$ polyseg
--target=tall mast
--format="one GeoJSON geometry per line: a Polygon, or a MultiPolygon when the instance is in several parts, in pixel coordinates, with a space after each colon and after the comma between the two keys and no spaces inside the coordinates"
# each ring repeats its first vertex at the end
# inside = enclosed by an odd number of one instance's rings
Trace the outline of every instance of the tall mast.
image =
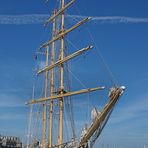
{"type": "MultiPolygon", "coordinates": [[[[61,97],[60,100],[60,106],[59,121],[59,138],[58,140],[59,148],[62,148],[63,138],[63,116],[64,106],[63,97],[61,97]]],[[[60,94],[62,95],[64,91],[64,64],[61,64],[60,69],[60,94]]],[[[64,36],[62,36],[61,41],[61,60],[65,59],[64,58],[64,54],[65,46],[64,36]]],[[[64,28],[65,22],[65,16],[64,11],[61,16],[62,21],[61,24],[61,32],[63,33],[65,30],[65,26],[64,28]]],[[[61,0],[61,9],[63,9],[65,4],[65,0],[61,0]]]]}
{"type": "MultiPolygon", "coordinates": [[[[50,106],[49,121],[49,148],[53,147],[52,146],[52,143],[53,139],[52,141],[53,137],[53,100],[50,100],[50,106]]],[[[51,74],[50,89],[50,96],[52,96],[54,91],[54,69],[51,70],[51,74]]],[[[52,43],[51,59],[51,64],[54,64],[55,60],[55,42],[52,43]]],[[[56,21],[57,20],[53,19],[53,24],[52,35],[52,39],[55,35],[56,27],[56,21]]],[[[57,11],[54,11],[54,16],[56,12],[57,11]]]]}
{"type": "Polygon", "coordinates": [[[89,148],[93,146],[96,140],[101,133],[111,114],[114,108],[120,97],[123,93],[125,89],[125,87],[115,87],[111,88],[111,90],[109,94],[109,101],[105,106],[101,112],[96,111],[96,116],[90,126],[88,127],[86,132],[82,135],[79,143],[76,141],[70,140],[72,141],[63,143],[63,134],[64,128],[63,124],[64,118],[64,101],[65,97],[67,97],[82,94],[105,89],[103,88],[105,87],[100,87],[84,89],[76,91],[65,91],[64,80],[64,63],[65,63],[74,58],[88,51],[94,47],[90,45],[75,52],[67,56],[65,56],[65,36],[66,36],[71,32],[87,22],[92,18],[88,17],[82,20],[70,28],[66,30],[65,27],[65,10],[71,6],[75,1],[76,0],[71,0],[70,2],[66,4],[64,0],[60,0],[60,6],[61,6],[60,10],[54,11],[54,14],[47,20],[45,25],[47,25],[51,22],[53,22],[52,31],[52,39],[47,41],[39,48],[40,50],[44,48],[46,54],[46,63],[45,67],[39,70],[38,70],[37,74],[45,74],[45,80],[44,97],[39,99],[28,102],[28,104],[35,104],[44,102],[43,103],[43,131],[42,144],[42,148],[47,148],[47,123],[48,123],[49,124],[48,139],[48,148],[56,147],[60,148],[65,147],[69,148],[72,147],[86,148],[90,144],[89,148]],[[53,114],[55,101],[54,100],[58,101],[59,105],[58,112],[59,110],[58,135],[58,140],[57,145],[53,146],[53,114]],[[56,93],[55,90],[55,68],[59,66],[60,72],[59,74],[58,72],[58,79],[60,75],[60,79],[58,85],[59,89],[56,93]],[[60,41],[60,59],[55,58],[55,54],[56,50],[55,49],[56,41],[60,41]],[[48,97],[48,79],[49,71],[51,71],[50,80],[50,94],[48,97]],[[56,18],[59,17],[60,15],[60,31],[58,27],[58,33],[56,33],[56,32],[57,26],[56,28],[57,23],[56,18]],[[49,46],[51,46],[51,63],[49,66],[49,46]],[[49,103],[49,121],[47,122],[47,107],[47,103],[49,103]]]}
{"type": "Polygon", "coordinates": [[[44,47],[46,50],[46,66],[42,69],[38,70],[37,74],[41,74],[45,72],[45,94],[43,98],[37,100],[33,100],[30,102],[28,102],[28,104],[32,104],[42,102],[44,102],[43,121],[43,131],[42,148],[46,148],[47,138],[47,110],[47,101],[49,101],[50,110],[49,113],[49,128],[48,147],[52,148],[53,144],[53,109],[54,99],[58,99],[59,101],[59,115],[58,142],[59,148],[62,148],[63,140],[63,124],[64,104],[64,97],[80,94],[98,90],[103,89],[103,87],[101,87],[90,89],[82,90],[73,92],[69,92],[65,93],[64,88],[64,63],[72,59],[93,48],[93,46],[88,46],[77,51],[72,54],[65,57],[65,36],[66,36],[71,32],[87,22],[92,18],[89,17],[84,19],[79,22],[70,28],[66,30],[65,27],[65,10],[71,6],[75,1],[76,0],[71,0],[69,3],[65,4],[65,0],[60,0],[61,4],[61,9],[56,12],[54,12],[54,15],[47,20],[45,25],[48,25],[51,21],[53,22],[52,39],[47,41],[42,45],[40,46],[39,50],[43,49],[44,47]],[[61,68],[60,69],[60,94],[55,95],[54,90],[54,74],[55,76],[54,69],[57,67],[61,68]],[[61,44],[60,49],[60,59],[56,61],[55,60],[54,58],[55,54],[55,42],[57,41],[59,40],[61,44]],[[61,15],[61,20],[60,25],[61,27],[59,33],[55,34],[56,26],[56,18],[61,15]],[[48,96],[48,72],[51,71],[50,88],[50,96],[48,96]],[[48,60],[49,52],[49,48],[50,44],[52,46],[51,57],[51,63],[49,66],[49,58],[48,60]]]}
{"type": "MultiPolygon", "coordinates": [[[[47,121],[47,110],[46,101],[43,105],[44,109],[43,116],[43,140],[42,145],[43,143],[43,148],[47,147],[46,146],[46,135],[47,121]]],[[[44,97],[46,98],[48,94],[47,95],[48,91],[48,71],[46,71],[45,74],[45,88],[44,97]]],[[[49,55],[49,48],[47,45],[46,50],[46,66],[48,66],[48,65],[49,57],[48,59],[49,55]]]]}

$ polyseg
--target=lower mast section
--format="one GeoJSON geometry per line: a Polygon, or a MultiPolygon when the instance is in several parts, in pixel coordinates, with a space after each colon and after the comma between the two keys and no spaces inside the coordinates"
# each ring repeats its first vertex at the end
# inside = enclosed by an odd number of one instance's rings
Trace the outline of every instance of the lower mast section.
{"type": "MultiPolygon", "coordinates": [[[[53,99],[51,99],[50,102],[49,117],[49,141],[48,148],[52,148],[53,144],[53,99]]],[[[52,97],[54,90],[54,69],[51,70],[51,74],[50,89],[50,94],[52,97]]],[[[51,59],[51,64],[54,64],[55,60],[55,42],[52,43],[51,59]]],[[[56,22],[54,18],[53,20],[53,26],[52,37],[56,36],[55,35],[56,29],[56,22]]],[[[54,10],[54,14],[56,13],[54,10]]]]}
{"type": "MultiPolygon", "coordinates": [[[[59,123],[59,138],[58,145],[59,143],[59,148],[62,148],[63,140],[63,120],[64,104],[63,98],[64,97],[60,98],[60,108],[59,123]]],[[[60,83],[60,94],[62,95],[64,91],[64,64],[61,64],[60,71],[61,73],[60,80],[61,78],[60,83]]],[[[64,35],[61,39],[61,60],[65,59],[64,58],[64,52],[65,48],[64,35]]],[[[64,31],[65,27],[64,29],[65,17],[64,12],[63,12],[61,17],[62,21],[61,31],[64,32],[64,31]]],[[[63,9],[65,4],[65,0],[61,0],[61,9],[63,9]]]]}
{"type": "MultiPolygon", "coordinates": [[[[47,123],[47,106],[45,105],[47,105],[45,101],[43,105],[44,110],[43,115],[43,143],[42,141],[43,148],[46,148],[46,137],[47,123]]],[[[45,95],[44,93],[45,99],[47,97],[48,89],[48,71],[46,71],[45,76],[45,95]]],[[[47,45],[46,50],[46,66],[48,66],[48,60],[49,52],[49,48],[47,45]]]]}

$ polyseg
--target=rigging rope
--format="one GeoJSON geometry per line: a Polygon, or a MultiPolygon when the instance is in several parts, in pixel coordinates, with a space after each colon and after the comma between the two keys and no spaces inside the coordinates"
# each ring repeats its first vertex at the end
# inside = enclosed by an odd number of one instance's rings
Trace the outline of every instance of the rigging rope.
{"type": "MultiPolygon", "coordinates": [[[[102,54],[100,49],[95,41],[95,40],[91,32],[87,26],[86,29],[87,27],[87,31],[96,48],[97,50],[96,51],[96,55],[97,55],[100,60],[101,58],[101,60],[103,64],[106,69],[107,73],[108,72],[111,79],[111,80],[116,87],[118,85],[118,81],[117,80],[113,74],[113,73],[110,69],[108,65],[103,56],[103,54],[102,54]]],[[[82,15],[77,5],[75,5],[76,10],[81,17],[82,15]]]]}
{"type": "Polygon", "coordinates": [[[85,84],[73,73],[69,68],[68,70],[77,81],[85,88],[87,88],[85,84]]]}
{"type": "MultiPolygon", "coordinates": [[[[70,126],[72,131],[72,136],[71,134],[72,138],[76,139],[74,138],[76,138],[75,129],[74,117],[73,110],[73,104],[72,97],[68,97],[64,99],[66,100],[64,102],[65,106],[65,110],[66,112],[64,113],[67,113],[67,117],[68,117],[70,121],[69,126],[70,126]]],[[[65,71],[64,69],[65,73],[65,87],[68,87],[66,88],[68,92],[69,91],[71,90],[71,80],[72,82],[69,71],[68,72],[68,68],[72,65],[71,64],[70,62],[66,62],[65,65],[65,71]]],[[[68,49],[70,48],[67,48],[68,45],[65,37],[65,50],[64,52],[65,56],[69,55],[69,51],[68,49]]],[[[65,122],[67,121],[65,120],[64,120],[65,122]]],[[[68,131],[67,131],[68,133],[70,132],[68,131]]],[[[69,140],[68,138],[67,140],[69,140]]]]}
{"type": "MultiPolygon", "coordinates": [[[[71,124],[70,125],[72,129],[72,133],[74,140],[76,138],[75,129],[74,115],[73,110],[73,102],[72,97],[68,97],[65,101],[67,104],[67,112],[69,116],[70,122],[71,124]]],[[[67,83],[68,91],[71,91],[72,84],[70,83],[72,82],[69,71],[68,70],[71,65],[71,63],[70,62],[66,62],[65,67],[66,65],[65,70],[66,68],[67,78],[67,83]]],[[[68,48],[66,48],[67,50],[66,51],[68,52],[68,48]]],[[[64,53],[68,55],[69,53],[64,53]]]]}
{"type": "MultiPolygon", "coordinates": [[[[33,131],[31,133],[31,125],[33,121],[32,122],[33,109],[33,105],[30,105],[29,118],[28,131],[27,145],[29,145],[31,136],[33,131]]],[[[32,99],[34,99],[35,95],[35,90],[38,79],[38,75],[35,79],[35,81],[33,85],[32,95],[32,99]]]]}
{"type": "Polygon", "coordinates": [[[73,43],[72,44],[72,40],[71,42],[70,40],[66,38],[67,43],[68,41],[76,50],[80,49],[73,43]]]}
{"type": "Polygon", "coordinates": [[[110,69],[103,56],[100,49],[95,41],[94,37],[93,36],[88,27],[86,27],[89,34],[91,38],[91,39],[93,42],[97,50],[95,50],[98,57],[99,58],[101,58],[102,62],[104,65],[106,69],[109,74],[112,81],[115,86],[118,85],[118,81],[117,80],[113,74],[113,73],[110,69]]]}

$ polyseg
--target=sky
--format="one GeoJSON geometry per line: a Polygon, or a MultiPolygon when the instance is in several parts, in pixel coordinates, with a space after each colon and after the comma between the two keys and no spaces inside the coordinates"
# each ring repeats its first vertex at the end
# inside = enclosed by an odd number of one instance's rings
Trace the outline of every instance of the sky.
{"type": "MultiPolygon", "coordinates": [[[[94,0],[92,1],[88,0],[76,1],[76,7],[68,11],[69,15],[76,15],[75,18],[80,20],[84,16],[93,16],[92,21],[82,28],[71,34],[70,40],[74,42],[77,47],[81,49],[94,40],[97,46],[95,46],[95,50],[83,56],[83,58],[78,60],[73,67],[73,71],[87,87],[95,87],[99,83],[106,85],[110,82],[112,77],[106,68],[106,63],[119,85],[125,85],[127,88],[125,93],[116,107],[100,138],[97,142],[96,147],[108,147],[108,143],[112,147],[125,148],[142,148],[144,144],[148,146],[148,67],[148,13],[147,8],[148,4],[148,0],[94,0]],[[101,54],[99,61],[94,51],[99,51],[101,54]],[[87,62],[86,57],[91,59],[87,62]],[[90,30],[87,32],[87,26],[90,30]],[[103,63],[101,61],[103,55],[103,63]]],[[[27,131],[28,117],[28,108],[24,103],[31,98],[32,92],[32,88],[34,77],[35,62],[34,57],[34,53],[43,41],[46,41],[47,33],[44,36],[44,31],[43,22],[51,13],[52,8],[56,6],[55,0],[50,0],[46,5],[44,0],[20,0],[0,0],[0,68],[1,66],[0,75],[0,134],[18,136],[23,139],[25,136],[27,131]]],[[[70,25],[74,24],[73,19],[69,16],[68,19],[70,25]]]]}

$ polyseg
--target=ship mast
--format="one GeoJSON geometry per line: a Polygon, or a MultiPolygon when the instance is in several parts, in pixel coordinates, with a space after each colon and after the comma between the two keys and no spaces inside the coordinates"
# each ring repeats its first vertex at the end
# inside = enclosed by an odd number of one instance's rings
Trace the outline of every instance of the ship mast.
{"type": "MultiPolygon", "coordinates": [[[[53,132],[53,100],[50,101],[49,118],[49,138],[48,142],[49,144],[49,148],[53,147],[52,146],[53,132]]],[[[50,96],[52,96],[54,91],[54,69],[52,69],[51,72],[50,88],[50,96]]],[[[51,64],[53,65],[55,61],[55,42],[52,43],[51,58],[51,64]]],[[[52,38],[55,37],[56,27],[56,21],[57,20],[53,19],[53,23],[52,34],[52,38]]],[[[56,14],[56,11],[54,11],[54,14],[56,14]]]]}
{"type": "Polygon", "coordinates": [[[53,114],[54,108],[53,110],[54,104],[54,99],[59,100],[59,119],[58,144],[57,144],[59,148],[62,148],[63,142],[63,133],[64,129],[63,125],[64,111],[64,99],[65,97],[87,93],[104,89],[104,87],[100,87],[84,89],[77,91],[70,92],[66,92],[64,89],[64,63],[88,51],[92,49],[94,47],[92,46],[88,46],[77,51],[67,56],[66,57],[64,53],[65,51],[65,36],[66,36],[71,32],[87,22],[92,18],[89,17],[84,19],[79,22],[75,25],[68,29],[65,29],[65,10],[71,6],[75,1],[76,0],[71,0],[69,3],[65,4],[65,0],[61,0],[61,6],[60,10],[54,12],[53,16],[52,16],[46,21],[45,25],[47,25],[51,22],[53,23],[52,30],[52,39],[46,42],[41,46],[40,46],[39,50],[45,48],[46,54],[46,66],[42,69],[38,70],[37,74],[39,75],[43,73],[45,74],[45,90],[44,97],[40,99],[30,101],[28,104],[34,104],[43,103],[43,131],[42,148],[46,148],[47,144],[47,105],[49,102],[49,119],[48,144],[48,148],[52,148],[53,146],[53,114]],[[54,83],[55,76],[54,69],[57,67],[61,68],[60,69],[60,88],[59,93],[55,94],[54,89],[55,81],[54,83]],[[60,42],[60,59],[57,61],[55,61],[55,42],[59,40],[60,42]],[[56,33],[56,17],[61,16],[60,20],[61,20],[60,26],[61,25],[59,33],[56,33]],[[48,79],[49,71],[51,72],[50,79],[50,96],[48,96],[48,79]],[[49,51],[51,45],[51,65],[49,65],[49,51]]]}
{"type": "MultiPolygon", "coordinates": [[[[71,0],[66,4],[65,5],[65,0],[60,0],[60,10],[54,11],[53,15],[46,21],[45,25],[48,25],[51,21],[52,23],[52,38],[40,46],[39,50],[44,49],[46,54],[45,53],[46,59],[46,63],[45,67],[37,71],[38,75],[42,74],[46,74],[45,75],[44,97],[42,98],[35,99],[27,103],[30,104],[38,104],[42,103],[43,105],[43,131],[42,144],[42,148],[50,148],[55,147],[62,148],[64,144],[63,135],[64,128],[63,124],[64,118],[64,101],[65,97],[69,97],[72,96],[91,92],[101,90],[102,90],[106,87],[100,87],[84,89],[76,91],[65,91],[64,80],[64,64],[70,60],[92,49],[94,47],[90,45],[77,51],[67,56],[65,56],[65,38],[68,34],[74,30],[87,22],[92,18],[88,17],[82,20],[70,28],[68,29],[65,28],[65,10],[71,6],[75,1],[76,0],[71,0]],[[58,100],[59,108],[58,135],[57,145],[55,146],[54,147],[53,140],[53,122],[54,104],[55,104],[54,100],[58,100]],[[55,90],[55,80],[57,81],[55,78],[55,68],[59,67],[60,72],[59,74],[60,78],[59,83],[60,85],[56,93],[55,90]],[[55,53],[56,41],[60,41],[60,59],[56,59],[55,53]],[[50,72],[50,96],[48,93],[48,84],[49,70],[50,72]],[[60,15],[60,30],[58,27],[58,34],[57,31],[57,17],[59,17],[60,15]],[[49,107],[49,121],[47,121],[47,104],[49,107]],[[49,60],[49,52],[51,53],[51,57],[49,60]],[[49,61],[50,59],[51,60],[51,64],[49,66],[49,61]],[[51,52],[48,50],[51,49],[51,52]],[[47,133],[47,129],[49,129],[48,131],[47,133]],[[47,135],[48,132],[48,137],[47,135]]],[[[110,100],[108,104],[106,104],[106,105],[100,114],[98,114],[93,122],[82,137],[81,136],[80,143],[75,145],[73,147],[77,146],[78,148],[83,147],[88,147],[88,143],[93,144],[100,134],[112,111],[125,89],[124,87],[114,87],[116,88],[112,88],[109,96],[110,100]]],[[[67,147],[70,148],[71,146],[67,147]]]]}
{"type": "MultiPolygon", "coordinates": [[[[47,106],[46,101],[43,105],[44,109],[43,116],[43,143],[42,141],[43,145],[43,148],[47,147],[46,146],[46,137],[47,123],[47,106]]],[[[46,98],[48,94],[48,71],[46,71],[45,74],[45,88],[44,97],[46,98]]],[[[46,50],[46,66],[48,66],[49,56],[49,48],[47,45],[46,50]]]]}
{"type": "MultiPolygon", "coordinates": [[[[60,107],[59,122],[59,138],[58,140],[59,148],[62,148],[63,138],[63,116],[64,106],[63,97],[61,97],[60,100],[60,107]]],[[[61,64],[60,69],[60,80],[61,78],[60,83],[60,94],[63,95],[64,89],[64,64],[61,64]]],[[[61,60],[65,59],[64,58],[64,54],[65,46],[64,36],[62,36],[61,39],[61,60]]],[[[65,26],[64,28],[65,22],[65,16],[64,11],[61,16],[62,23],[61,26],[61,32],[63,33],[65,30],[65,26]]],[[[61,9],[63,9],[65,4],[65,0],[61,0],[61,9]]]]}

